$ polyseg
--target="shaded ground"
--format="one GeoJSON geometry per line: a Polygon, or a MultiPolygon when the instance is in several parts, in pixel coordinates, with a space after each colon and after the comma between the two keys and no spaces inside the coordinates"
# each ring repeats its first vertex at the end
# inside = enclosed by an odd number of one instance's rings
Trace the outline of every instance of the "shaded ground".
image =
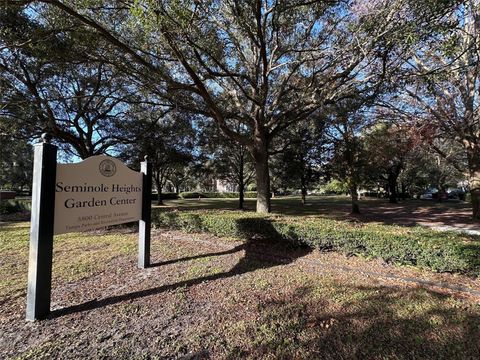
{"type": "MultiPolygon", "coordinates": [[[[351,215],[350,199],[346,196],[308,196],[306,205],[302,206],[300,197],[277,197],[272,199],[272,213],[296,216],[311,216],[343,220],[356,220],[366,222],[374,222],[409,226],[420,225],[442,230],[453,230],[469,232],[476,235],[480,235],[480,223],[471,221],[471,203],[455,200],[451,200],[441,203],[434,200],[409,200],[401,201],[397,204],[390,204],[387,199],[380,199],[367,197],[360,200],[361,215],[351,215]]],[[[219,209],[236,210],[238,205],[238,199],[203,199],[196,199],[164,200],[165,205],[161,208],[172,208],[193,210],[198,209],[219,209]]],[[[31,216],[28,212],[0,216],[0,221],[28,221],[31,216]]],[[[245,199],[245,210],[254,212],[256,204],[256,199],[245,199]]],[[[153,206],[157,207],[154,200],[153,206]]]]}
{"type": "MultiPolygon", "coordinates": [[[[349,198],[342,196],[309,196],[307,200],[307,204],[302,207],[300,197],[281,197],[272,199],[272,212],[295,216],[315,216],[342,220],[353,219],[368,222],[376,222],[388,224],[396,224],[408,226],[421,225],[438,229],[468,231],[480,234],[480,223],[474,223],[471,219],[471,204],[464,202],[451,200],[441,203],[429,200],[410,200],[402,201],[398,204],[389,204],[387,199],[365,198],[360,202],[362,214],[354,216],[350,214],[351,208],[349,198]]],[[[182,200],[166,200],[167,207],[183,209],[237,209],[237,199],[186,199],[182,200]]],[[[246,199],[246,209],[253,211],[255,207],[255,199],[246,199]]]]}
{"type": "Polygon", "coordinates": [[[345,257],[334,253],[322,254],[252,239],[245,244],[207,235],[160,231],[154,233],[152,254],[155,265],[147,270],[136,270],[135,235],[126,230],[119,234],[117,230],[79,235],[79,238],[57,237],[55,241],[55,261],[52,317],[48,321],[32,323],[24,322],[27,242],[25,238],[27,223],[0,227],[0,234],[13,234],[13,241],[2,238],[1,265],[9,279],[20,278],[20,283],[14,282],[0,290],[0,358],[103,358],[107,359],[174,358],[190,359],[285,358],[357,359],[361,358],[424,359],[477,359],[480,352],[480,297],[473,291],[480,291],[480,281],[460,276],[430,273],[415,269],[393,267],[381,262],[345,257]],[[470,289],[472,293],[442,288],[442,282],[470,289]],[[414,281],[419,278],[431,282],[434,286],[425,286],[414,281]],[[79,259],[88,249],[88,255],[79,259]]]}

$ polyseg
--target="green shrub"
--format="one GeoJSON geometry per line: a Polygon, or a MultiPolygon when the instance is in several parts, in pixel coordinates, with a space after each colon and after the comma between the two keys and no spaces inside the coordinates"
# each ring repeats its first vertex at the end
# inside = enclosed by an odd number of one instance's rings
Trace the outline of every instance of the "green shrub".
{"type": "Polygon", "coordinates": [[[4,200],[3,200],[1,201],[0,202],[0,215],[5,215],[14,213],[19,211],[16,206],[8,201],[4,200]]]}
{"type": "MultiPolygon", "coordinates": [[[[168,193],[162,193],[162,200],[174,200],[179,198],[179,194],[170,192],[166,192],[168,193]]],[[[158,194],[157,193],[153,193],[151,194],[152,200],[157,200],[158,196],[158,194]]]]}
{"type": "Polygon", "coordinates": [[[235,192],[228,192],[224,193],[214,192],[203,192],[202,195],[206,198],[238,198],[239,196],[239,194],[235,192]]]}
{"type": "Polygon", "coordinates": [[[31,201],[29,200],[1,200],[0,203],[0,215],[4,215],[25,211],[29,211],[31,208],[31,201]]]}
{"type": "Polygon", "coordinates": [[[439,232],[418,227],[408,228],[397,226],[373,224],[356,224],[326,219],[302,219],[284,216],[278,217],[258,215],[254,213],[231,211],[153,211],[152,222],[155,226],[171,228],[189,232],[207,232],[220,236],[248,239],[255,235],[279,241],[284,241],[297,245],[307,246],[321,250],[334,250],[349,254],[354,254],[383,259],[387,262],[405,265],[414,265],[442,272],[480,273],[480,238],[448,232],[439,232]]]}
{"type": "Polygon", "coordinates": [[[200,192],[181,192],[179,195],[180,198],[185,199],[195,198],[202,197],[200,198],[206,197],[200,192]]]}
{"type": "Polygon", "coordinates": [[[336,179],[332,180],[328,183],[324,185],[320,188],[320,192],[326,194],[344,194],[349,192],[349,188],[347,183],[336,179]]]}

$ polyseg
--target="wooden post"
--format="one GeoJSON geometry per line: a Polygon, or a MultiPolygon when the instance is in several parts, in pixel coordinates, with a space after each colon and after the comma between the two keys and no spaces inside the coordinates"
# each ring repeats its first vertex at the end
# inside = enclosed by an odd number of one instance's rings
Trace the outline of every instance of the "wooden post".
{"type": "Polygon", "coordinates": [[[35,145],[34,150],[34,161],[31,218],[30,241],[27,298],[26,319],[31,321],[44,319],[50,314],[53,245],[54,219],[56,164],[57,147],[49,143],[52,137],[47,134],[43,134],[42,137],[43,142],[35,145]]]}
{"type": "Polygon", "coordinates": [[[145,161],[141,163],[141,171],[143,174],[143,183],[142,206],[142,218],[139,222],[139,243],[138,268],[147,268],[150,264],[150,253],[151,231],[151,202],[152,180],[152,164],[148,162],[146,155],[145,157],[145,161]]]}

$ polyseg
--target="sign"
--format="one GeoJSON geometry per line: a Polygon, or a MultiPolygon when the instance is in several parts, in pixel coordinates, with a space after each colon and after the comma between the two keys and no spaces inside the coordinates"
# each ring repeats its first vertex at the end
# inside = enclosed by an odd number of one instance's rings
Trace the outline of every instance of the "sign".
{"type": "Polygon", "coordinates": [[[27,321],[46,319],[50,313],[52,276],[53,242],[54,234],[92,230],[115,224],[120,224],[139,220],[138,255],[138,268],[150,267],[152,164],[148,163],[147,158],[141,164],[141,172],[134,172],[117,159],[106,156],[94,156],[76,164],[57,164],[57,147],[50,143],[51,138],[50,134],[42,134],[42,143],[35,144],[32,192],[32,199],[26,316],[27,321]]]}
{"type": "Polygon", "coordinates": [[[143,180],[142,173],[131,170],[120,161],[114,158],[102,155],[88,158],[80,163],[70,164],[57,164],[55,186],[54,234],[87,231],[102,228],[107,226],[137,221],[142,218],[142,196],[143,180]]]}

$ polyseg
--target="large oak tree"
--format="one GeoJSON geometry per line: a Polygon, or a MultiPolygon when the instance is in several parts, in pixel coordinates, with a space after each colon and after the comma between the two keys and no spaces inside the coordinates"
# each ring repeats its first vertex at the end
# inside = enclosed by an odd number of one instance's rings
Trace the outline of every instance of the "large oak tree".
{"type": "Polygon", "coordinates": [[[306,120],[325,105],[346,98],[359,91],[366,93],[374,91],[397,58],[392,51],[393,34],[402,31],[394,14],[399,9],[389,8],[386,18],[377,18],[374,27],[355,12],[355,1],[283,1],[277,2],[257,0],[243,1],[230,0],[220,1],[138,1],[134,3],[118,1],[108,6],[70,1],[45,0],[41,2],[50,4],[88,25],[143,68],[144,78],[155,83],[163,96],[174,98],[179,108],[210,117],[227,137],[247,147],[255,163],[257,190],[257,212],[270,212],[269,151],[273,140],[293,123],[306,120]],[[250,130],[246,134],[236,132],[231,124],[241,122],[250,130]]]}

